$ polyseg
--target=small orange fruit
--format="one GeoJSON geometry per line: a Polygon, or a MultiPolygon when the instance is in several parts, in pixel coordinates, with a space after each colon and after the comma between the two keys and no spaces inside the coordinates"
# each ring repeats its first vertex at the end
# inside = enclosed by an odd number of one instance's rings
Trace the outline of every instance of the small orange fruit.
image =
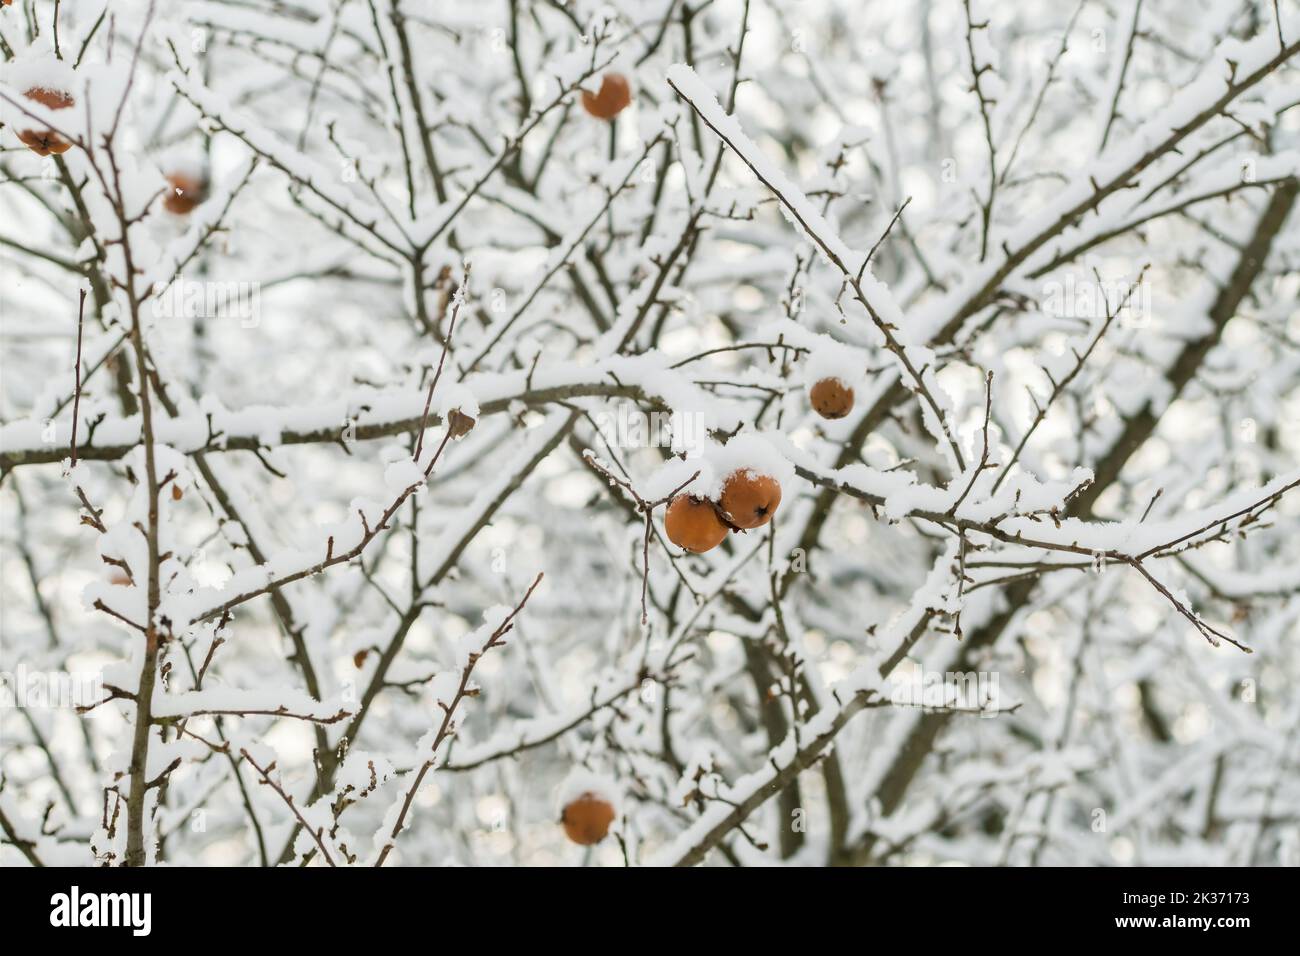
{"type": "Polygon", "coordinates": [[[59,110],[68,108],[76,104],[73,96],[65,91],[43,87],[33,87],[26,90],[24,96],[52,110],[59,110]]]}
{"type": "MultiPolygon", "coordinates": [[[[70,143],[52,130],[38,130],[28,129],[17,132],[21,141],[39,155],[44,156],[66,152],[71,147],[70,143]]],[[[75,99],[71,94],[61,90],[43,87],[33,87],[26,90],[24,96],[52,110],[62,110],[75,105],[75,99]]]]}
{"type": "Polygon", "coordinates": [[[729,475],[724,483],[719,502],[721,507],[736,527],[748,530],[766,525],[776,511],[781,501],[781,488],[779,482],[773,477],[756,473],[749,469],[740,469],[729,475]]]}
{"type": "Polygon", "coordinates": [[[606,836],[615,816],[615,810],[611,803],[592,792],[584,792],[564,807],[561,818],[566,834],[571,841],[582,846],[589,846],[598,843],[606,836]]]}
{"type": "Polygon", "coordinates": [[[704,499],[688,495],[679,495],[671,501],[665,515],[665,529],[670,540],[678,546],[695,553],[707,552],[718,545],[726,537],[728,529],[719,517],[713,504],[704,499]]]}
{"type": "Polygon", "coordinates": [[[166,176],[169,186],[164,199],[164,206],[168,212],[177,215],[187,215],[206,199],[206,184],[199,178],[188,173],[174,172],[166,176]]]}
{"type": "Polygon", "coordinates": [[[852,410],[854,403],[854,391],[838,378],[830,377],[817,381],[810,390],[809,396],[812,407],[821,417],[832,420],[843,418],[852,410]]]}
{"type": "Polygon", "coordinates": [[[52,154],[61,154],[71,147],[70,143],[50,130],[41,131],[35,130],[23,130],[18,133],[20,141],[41,156],[48,156],[52,154]]]}
{"type": "Polygon", "coordinates": [[[631,103],[631,91],[627,79],[619,73],[611,72],[603,76],[599,91],[594,95],[586,90],[582,90],[582,105],[587,112],[594,117],[604,120],[611,120],[631,103]]]}

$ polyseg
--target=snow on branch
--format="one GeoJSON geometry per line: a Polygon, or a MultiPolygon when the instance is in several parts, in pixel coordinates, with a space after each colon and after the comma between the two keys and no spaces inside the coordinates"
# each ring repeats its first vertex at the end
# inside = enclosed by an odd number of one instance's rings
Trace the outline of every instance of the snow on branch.
{"type": "Polygon", "coordinates": [[[1285,865],[1300,862],[1295,635],[1300,615],[1299,145],[1300,26],[1285,3],[1138,0],[1117,4],[953,0],[928,19],[846,0],[467,4],[175,3],[0,5],[0,605],[0,865],[193,866],[1285,865]]]}

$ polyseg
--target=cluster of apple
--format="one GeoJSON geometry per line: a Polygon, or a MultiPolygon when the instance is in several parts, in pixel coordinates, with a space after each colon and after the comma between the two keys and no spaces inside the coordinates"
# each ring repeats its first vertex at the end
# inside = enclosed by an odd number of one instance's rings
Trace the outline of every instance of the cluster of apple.
{"type": "Polygon", "coordinates": [[[730,530],[751,530],[767,524],[779,506],[782,493],[780,484],[775,478],[746,468],[733,471],[723,482],[721,493],[716,501],[700,496],[681,494],[671,500],[665,516],[665,530],[670,540],[678,546],[695,553],[707,552],[722,542],[730,530]]]}
{"type": "MultiPolygon", "coordinates": [[[[52,130],[25,129],[18,132],[19,139],[40,156],[48,156],[52,154],[61,154],[69,149],[71,144],[52,130]]],[[[33,87],[26,90],[24,94],[27,98],[51,110],[55,111],[69,108],[76,104],[74,97],[66,91],[40,87],[33,87]]]]}
{"type": "MultiPolygon", "coordinates": [[[[201,176],[186,171],[174,171],[165,175],[168,186],[163,199],[164,208],[173,215],[184,216],[191,212],[207,198],[207,184],[201,176]]],[[[24,129],[17,132],[20,141],[40,156],[59,155],[67,151],[72,144],[52,129],[24,129]]],[[[51,110],[68,109],[76,104],[75,97],[66,90],[42,86],[34,86],[24,91],[25,97],[51,110]]]]}
{"type": "MultiPolygon", "coordinates": [[[[740,468],[727,475],[716,501],[699,495],[681,494],[671,499],[665,517],[665,530],[670,541],[689,552],[704,553],[719,545],[730,531],[752,530],[768,523],[780,504],[782,493],[781,485],[775,477],[760,473],[751,468],[740,468]]],[[[833,420],[845,417],[853,408],[855,391],[838,377],[825,377],[816,382],[810,390],[810,402],[815,411],[824,418],[833,420]]]]}

